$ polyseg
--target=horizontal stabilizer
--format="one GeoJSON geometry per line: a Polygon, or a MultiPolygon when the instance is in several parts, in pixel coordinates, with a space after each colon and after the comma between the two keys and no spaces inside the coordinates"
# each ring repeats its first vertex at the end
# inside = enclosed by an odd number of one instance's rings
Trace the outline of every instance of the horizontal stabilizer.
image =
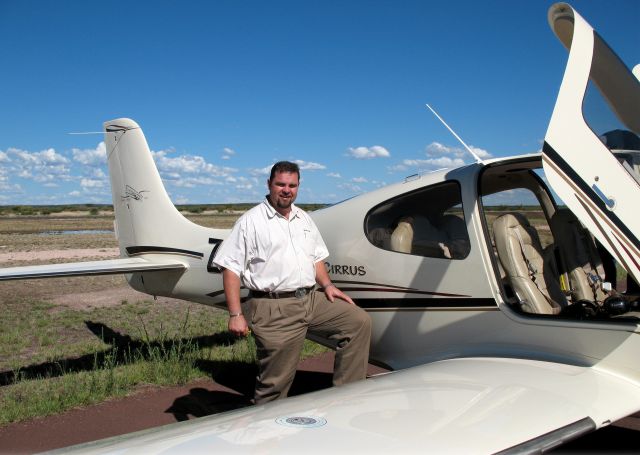
{"type": "Polygon", "coordinates": [[[178,261],[170,262],[153,262],[140,258],[120,258],[122,259],[55,264],[16,267],[0,269],[0,281],[21,279],[44,278],[70,276],[105,275],[151,271],[176,270],[183,270],[187,268],[186,264],[178,261]]]}

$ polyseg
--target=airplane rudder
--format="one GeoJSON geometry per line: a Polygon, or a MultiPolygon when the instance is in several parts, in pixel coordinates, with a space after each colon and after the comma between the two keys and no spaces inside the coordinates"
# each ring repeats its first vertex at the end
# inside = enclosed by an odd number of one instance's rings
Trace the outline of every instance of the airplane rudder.
{"type": "Polygon", "coordinates": [[[168,196],[152,154],[142,130],[137,123],[130,119],[123,118],[105,122],[105,132],[113,201],[121,250],[126,246],[157,243],[161,226],[170,226],[176,228],[183,223],[183,218],[168,196]]]}

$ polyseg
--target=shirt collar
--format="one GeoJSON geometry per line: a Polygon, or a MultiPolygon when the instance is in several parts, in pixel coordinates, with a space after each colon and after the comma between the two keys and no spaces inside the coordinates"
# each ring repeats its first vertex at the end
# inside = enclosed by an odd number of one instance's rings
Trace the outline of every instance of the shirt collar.
{"type": "MultiPolygon", "coordinates": [[[[263,203],[266,208],[267,214],[270,219],[276,216],[283,216],[278,212],[277,212],[273,206],[269,203],[268,196],[266,196],[263,203]]],[[[290,220],[298,216],[299,216],[299,209],[294,203],[291,206],[290,220]]]]}

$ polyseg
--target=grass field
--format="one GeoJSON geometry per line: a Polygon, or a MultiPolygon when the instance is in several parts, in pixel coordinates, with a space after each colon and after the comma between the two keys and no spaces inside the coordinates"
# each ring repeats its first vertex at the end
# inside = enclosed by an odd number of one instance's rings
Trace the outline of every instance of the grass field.
{"type": "MultiPolygon", "coordinates": [[[[184,384],[199,378],[214,378],[222,371],[238,364],[255,364],[255,345],[252,338],[237,339],[226,333],[227,315],[223,310],[168,298],[153,299],[130,289],[122,275],[12,281],[0,283],[0,425],[64,411],[71,408],[96,403],[110,398],[134,393],[142,387],[184,384]]],[[[0,253],[11,251],[30,251],[35,253],[32,260],[1,263],[1,267],[41,263],[37,254],[49,250],[68,250],[82,248],[104,249],[118,246],[112,233],[51,234],[55,231],[112,230],[113,220],[109,215],[50,216],[0,217],[0,253]]],[[[187,217],[200,224],[213,227],[230,227],[239,215],[195,214],[187,217]]],[[[305,357],[326,351],[321,346],[307,341],[303,353],[305,357]]]]}

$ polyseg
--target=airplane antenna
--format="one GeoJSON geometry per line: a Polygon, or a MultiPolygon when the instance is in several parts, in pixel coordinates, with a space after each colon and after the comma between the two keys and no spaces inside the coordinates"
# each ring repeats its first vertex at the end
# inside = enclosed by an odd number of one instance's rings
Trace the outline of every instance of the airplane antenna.
{"type": "Polygon", "coordinates": [[[432,112],[441,122],[453,135],[466,149],[469,153],[473,156],[477,163],[481,163],[483,162],[481,158],[458,136],[455,132],[442,118],[429,104],[425,104],[432,112]]]}

